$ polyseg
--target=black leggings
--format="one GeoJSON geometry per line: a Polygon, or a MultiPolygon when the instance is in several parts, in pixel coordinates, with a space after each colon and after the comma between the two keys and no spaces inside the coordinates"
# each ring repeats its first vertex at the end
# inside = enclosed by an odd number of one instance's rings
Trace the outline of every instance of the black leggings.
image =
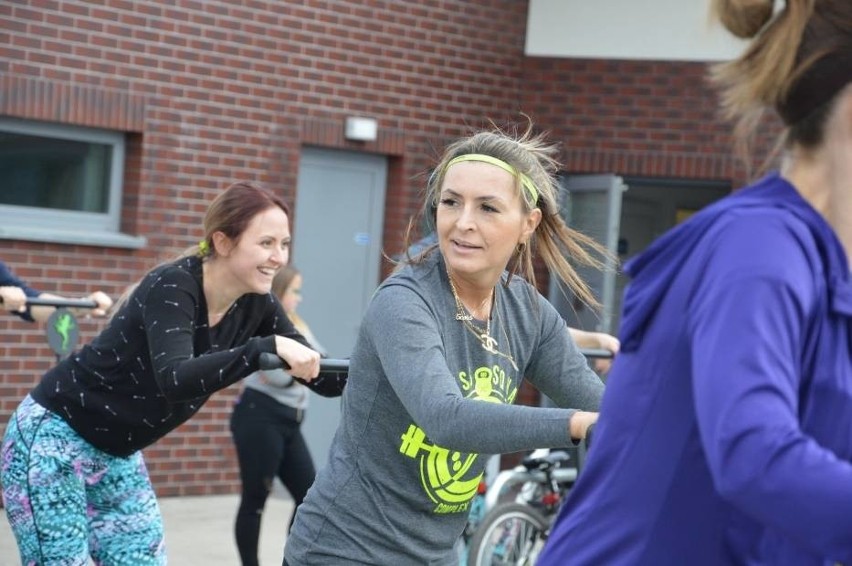
{"type": "MultiPolygon", "coordinates": [[[[295,410],[278,402],[271,397],[254,389],[246,387],[231,416],[231,428],[239,463],[242,484],[241,499],[236,518],[235,529],[236,542],[243,566],[258,566],[258,545],[262,513],[275,477],[279,478],[294,500],[296,508],[302,502],[315,477],[315,467],[297,421],[295,410]]],[[[293,523],[294,510],[289,525],[293,523]]]]}

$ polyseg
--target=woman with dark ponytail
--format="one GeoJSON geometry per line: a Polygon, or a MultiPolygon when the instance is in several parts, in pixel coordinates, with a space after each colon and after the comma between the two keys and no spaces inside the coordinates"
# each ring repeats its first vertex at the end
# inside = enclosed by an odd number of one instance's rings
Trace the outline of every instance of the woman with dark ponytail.
{"type": "Polygon", "coordinates": [[[560,514],[538,565],[704,565],[745,564],[797,565],[852,564],[852,285],[849,259],[852,252],[852,0],[789,0],[776,10],[772,0],[714,0],[717,18],[736,36],[753,39],[741,57],[713,68],[713,79],[722,90],[722,107],[737,123],[737,140],[747,142],[761,113],[773,109],[785,124],[781,167],[698,214],[663,237],[624,267],[633,280],[625,294],[620,353],[610,374],[586,467],[560,514]]]}

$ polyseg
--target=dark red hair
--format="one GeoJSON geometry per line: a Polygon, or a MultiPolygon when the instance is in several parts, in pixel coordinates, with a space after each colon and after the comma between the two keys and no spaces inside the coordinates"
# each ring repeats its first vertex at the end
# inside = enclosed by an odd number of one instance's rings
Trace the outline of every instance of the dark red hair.
{"type": "Polygon", "coordinates": [[[277,207],[284,211],[289,217],[290,213],[288,206],[282,199],[263,186],[254,182],[241,181],[233,184],[213,200],[209,206],[203,221],[204,235],[204,241],[210,243],[212,235],[216,232],[221,232],[234,241],[238,240],[255,216],[273,207],[277,207]]]}

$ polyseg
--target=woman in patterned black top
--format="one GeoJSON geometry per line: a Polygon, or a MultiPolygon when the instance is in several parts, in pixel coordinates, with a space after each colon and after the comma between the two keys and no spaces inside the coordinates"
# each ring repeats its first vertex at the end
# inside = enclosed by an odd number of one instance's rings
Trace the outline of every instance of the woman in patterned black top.
{"type": "Polygon", "coordinates": [[[291,372],[320,393],[340,394],[340,384],[317,381],[320,357],[297,332],[270,290],[274,274],[288,261],[290,238],[287,206],[269,191],[249,183],[236,183],[212,201],[204,221],[204,237],[199,246],[173,262],[156,267],[144,277],[118,306],[108,326],[87,346],[49,370],[12,417],[4,437],[0,472],[6,509],[24,564],[87,564],[90,556],[99,564],[165,564],[162,518],[140,452],[194,415],[212,394],[257,371],[260,353],[275,353],[288,363],[291,372]]]}

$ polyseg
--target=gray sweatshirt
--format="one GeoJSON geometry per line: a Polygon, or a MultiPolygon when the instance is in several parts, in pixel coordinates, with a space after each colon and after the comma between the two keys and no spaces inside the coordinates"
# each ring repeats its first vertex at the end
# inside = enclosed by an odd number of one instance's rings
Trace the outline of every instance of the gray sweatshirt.
{"type": "MultiPolygon", "coordinates": [[[[341,422],[333,441],[328,461],[300,506],[284,552],[290,565],[361,564],[390,565],[425,564],[445,566],[456,562],[452,546],[464,528],[470,504],[490,454],[569,446],[568,421],[574,409],[598,410],[604,386],[571,339],[563,319],[547,301],[522,279],[515,276],[508,287],[498,285],[490,335],[497,340],[497,349],[513,359],[487,352],[478,338],[455,317],[457,311],[443,261],[437,250],[423,264],[406,267],[386,280],[375,293],[368,308],[351,358],[349,379],[343,395],[341,422]],[[564,409],[512,405],[524,377],[564,409]]],[[[472,322],[484,328],[484,320],[472,322]]]]}

